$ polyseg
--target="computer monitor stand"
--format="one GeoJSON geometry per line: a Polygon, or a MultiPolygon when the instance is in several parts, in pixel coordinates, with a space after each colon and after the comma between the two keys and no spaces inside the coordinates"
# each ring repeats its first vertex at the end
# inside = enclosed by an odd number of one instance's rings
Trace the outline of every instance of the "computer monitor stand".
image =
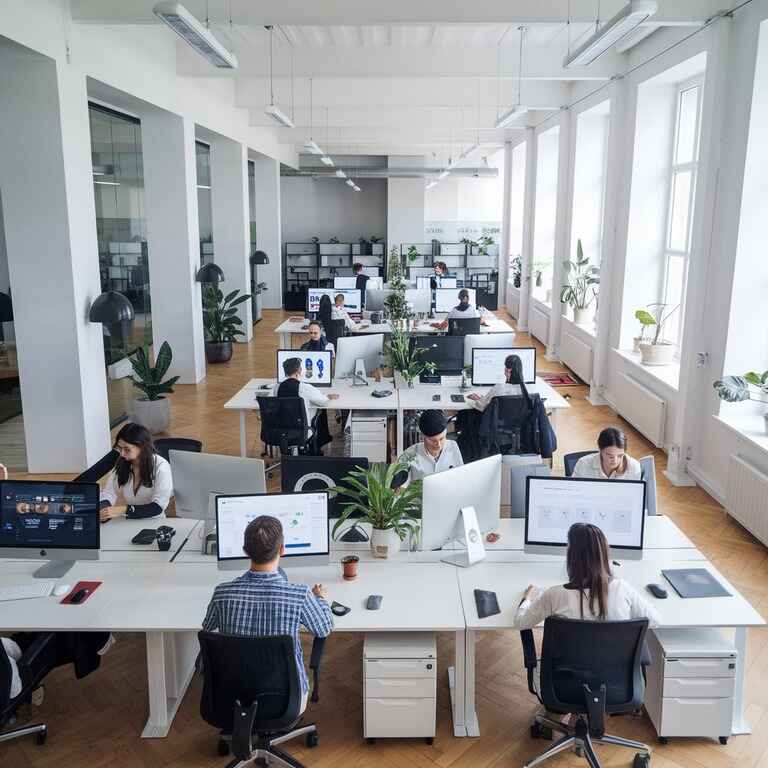
{"type": "Polygon", "coordinates": [[[358,527],[356,521],[352,526],[345,531],[339,538],[338,541],[349,543],[353,543],[369,541],[369,537],[364,529],[358,527]]]}
{"type": "Polygon", "coordinates": [[[76,561],[64,560],[54,560],[48,562],[36,570],[33,574],[33,578],[44,579],[57,579],[62,577],[74,566],[76,561]]]}
{"type": "Polygon", "coordinates": [[[441,558],[442,562],[462,567],[468,567],[485,559],[485,550],[475,508],[470,506],[461,509],[461,516],[464,533],[464,540],[466,544],[466,549],[441,558]]]}

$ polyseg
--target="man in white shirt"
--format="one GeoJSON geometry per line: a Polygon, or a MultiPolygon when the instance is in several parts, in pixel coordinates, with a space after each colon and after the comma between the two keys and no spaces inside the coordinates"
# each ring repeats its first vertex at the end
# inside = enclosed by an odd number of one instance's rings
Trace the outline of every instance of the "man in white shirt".
{"type": "Polygon", "coordinates": [[[326,406],[329,402],[338,398],[338,394],[325,394],[311,384],[301,381],[302,373],[302,366],[300,357],[286,359],[283,363],[283,367],[286,378],[281,383],[276,383],[273,389],[273,397],[301,397],[304,401],[307,417],[307,424],[311,425],[317,413],[318,407],[326,406]]]}
{"type": "Polygon", "coordinates": [[[405,450],[398,459],[408,462],[410,466],[407,483],[416,480],[420,480],[427,476],[463,465],[463,459],[459,448],[456,442],[447,440],[447,421],[442,411],[436,410],[427,410],[422,413],[419,422],[419,428],[422,435],[422,441],[405,450]]]}

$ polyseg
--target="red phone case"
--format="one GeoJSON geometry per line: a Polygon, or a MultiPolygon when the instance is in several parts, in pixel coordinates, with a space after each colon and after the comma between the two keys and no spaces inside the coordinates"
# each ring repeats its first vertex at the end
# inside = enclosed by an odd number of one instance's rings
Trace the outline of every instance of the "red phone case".
{"type": "Polygon", "coordinates": [[[102,583],[101,581],[79,581],[74,585],[70,591],[60,602],[60,604],[67,604],[82,605],[92,596],[94,592],[102,583]],[[88,589],[89,593],[78,603],[72,603],[71,598],[82,588],[88,589]]]}

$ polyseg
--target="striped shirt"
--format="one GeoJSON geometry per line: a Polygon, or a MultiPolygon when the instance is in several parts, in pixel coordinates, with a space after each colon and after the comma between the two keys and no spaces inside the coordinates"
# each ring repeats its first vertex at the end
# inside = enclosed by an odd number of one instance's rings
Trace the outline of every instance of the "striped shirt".
{"type": "Polygon", "coordinates": [[[317,637],[326,637],[333,629],[333,619],[329,605],[324,599],[315,597],[308,586],[289,583],[284,571],[262,572],[250,570],[232,581],[218,585],[209,604],[203,624],[203,630],[236,635],[257,636],[289,635],[293,637],[297,662],[303,694],[307,693],[309,688],[299,636],[299,625],[303,626],[317,637]]]}

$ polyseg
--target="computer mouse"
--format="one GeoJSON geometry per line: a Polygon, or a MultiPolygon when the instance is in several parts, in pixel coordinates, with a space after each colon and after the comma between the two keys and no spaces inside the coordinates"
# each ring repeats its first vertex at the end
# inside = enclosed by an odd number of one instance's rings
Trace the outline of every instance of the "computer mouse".
{"type": "Polygon", "coordinates": [[[384,596],[376,595],[372,594],[367,598],[366,607],[369,610],[378,610],[380,607],[384,596]]]}
{"type": "Polygon", "coordinates": [[[80,603],[90,594],[90,590],[86,588],[82,588],[74,594],[70,600],[71,603],[76,604],[80,603]]]}
{"type": "Polygon", "coordinates": [[[54,587],[52,595],[57,596],[62,596],[68,593],[71,589],[71,585],[67,584],[61,584],[54,587]]]}
{"type": "Polygon", "coordinates": [[[668,596],[667,590],[658,584],[654,583],[649,583],[646,587],[651,594],[658,599],[666,599],[668,596]]]}

